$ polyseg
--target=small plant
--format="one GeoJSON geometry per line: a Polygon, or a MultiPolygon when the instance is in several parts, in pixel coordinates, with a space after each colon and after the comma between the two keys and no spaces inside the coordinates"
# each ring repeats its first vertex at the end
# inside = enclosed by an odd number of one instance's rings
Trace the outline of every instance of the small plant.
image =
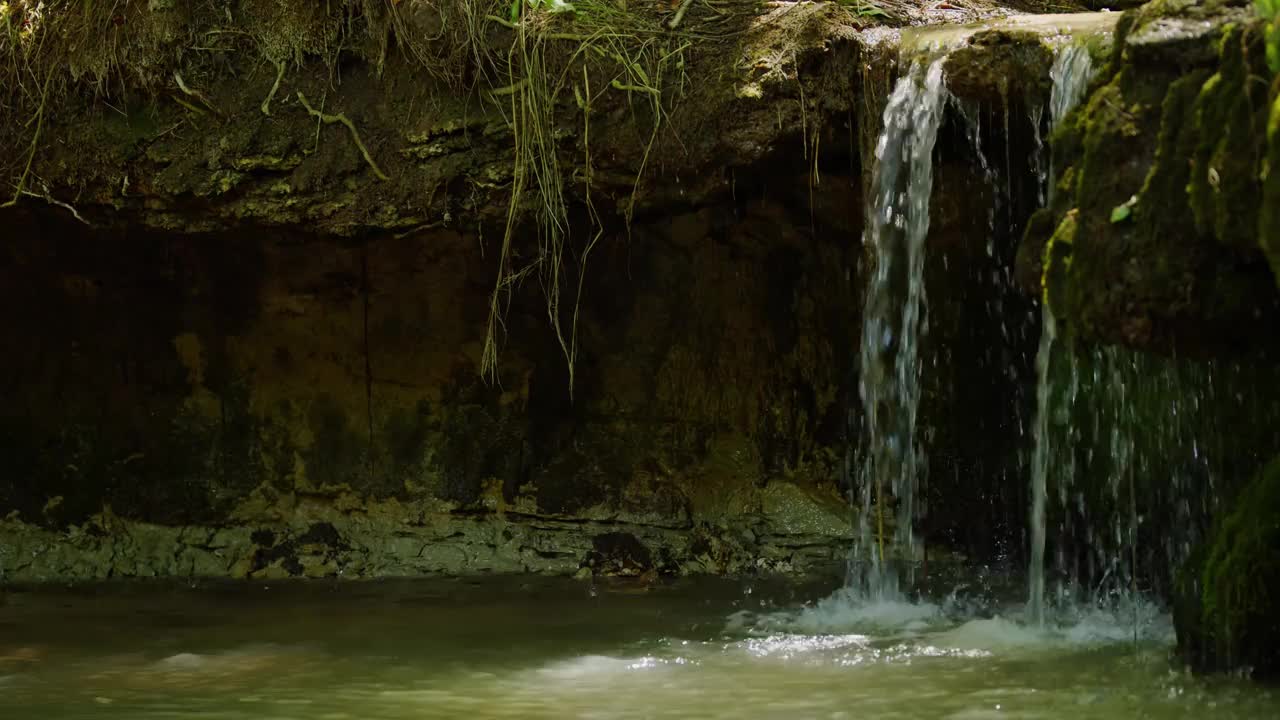
{"type": "MultiPolygon", "coordinates": [[[[889,17],[889,13],[884,9],[870,0],[837,0],[838,4],[850,10],[856,15],[860,17],[889,17]]],[[[1280,0],[1271,0],[1275,2],[1280,2],[1280,0]]],[[[1258,0],[1261,2],[1266,0],[1258,0]]]]}

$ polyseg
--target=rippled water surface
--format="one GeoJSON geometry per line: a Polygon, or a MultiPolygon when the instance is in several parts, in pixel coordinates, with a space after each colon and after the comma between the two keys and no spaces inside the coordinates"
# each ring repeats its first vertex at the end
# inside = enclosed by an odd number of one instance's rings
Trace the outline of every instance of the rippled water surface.
{"type": "Polygon", "coordinates": [[[0,591],[0,718],[352,718],[1278,718],[1280,700],[1264,689],[1229,679],[1206,681],[1188,677],[1168,659],[1172,636],[1167,619],[1154,610],[1062,613],[1046,630],[1022,624],[1020,607],[943,595],[935,602],[865,605],[827,589],[730,582],[683,583],[649,589],[506,577],[492,580],[400,583],[206,586],[122,585],[54,591],[0,591]]]}

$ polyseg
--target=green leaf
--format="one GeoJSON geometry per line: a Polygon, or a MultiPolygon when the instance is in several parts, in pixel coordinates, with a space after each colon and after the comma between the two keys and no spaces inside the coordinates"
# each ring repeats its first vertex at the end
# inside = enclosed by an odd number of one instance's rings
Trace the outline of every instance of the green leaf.
{"type": "Polygon", "coordinates": [[[1132,213],[1130,205],[1127,203],[1116,206],[1112,211],[1110,217],[1111,223],[1119,223],[1129,219],[1132,213]]]}

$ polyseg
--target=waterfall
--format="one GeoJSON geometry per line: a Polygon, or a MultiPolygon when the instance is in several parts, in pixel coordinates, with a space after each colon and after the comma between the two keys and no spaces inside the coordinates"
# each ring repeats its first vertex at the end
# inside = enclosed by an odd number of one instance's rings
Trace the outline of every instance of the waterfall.
{"type": "MultiPolygon", "coordinates": [[[[1068,487],[1074,467],[1072,459],[1059,456],[1072,453],[1073,443],[1061,443],[1055,448],[1055,418],[1062,427],[1069,427],[1070,417],[1055,417],[1052,369],[1055,354],[1056,322],[1049,304],[1046,300],[1042,305],[1042,333],[1036,359],[1037,379],[1037,406],[1034,426],[1031,489],[1029,583],[1027,614],[1031,622],[1041,624],[1044,620],[1045,510],[1048,478],[1051,468],[1058,471],[1060,487],[1068,487]]],[[[1060,50],[1051,69],[1050,135],[1080,101],[1093,74],[1091,58],[1086,48],[1079,45],[1069,45],[1060,50]]],[[[1076,390],[1077,372],[1068,352],[1062,359],[1066,365],[1066,402],[1063,407],[1069,407],[1076,390]]],[[[1054,182],[1054,173],[1050,162],[1047,197],[1052,201],[1054,182]]],[[[1032,119],[1038,129],[1039,112],[1032,119]]],[[[1035,161],[1038,170],[1044,163],[1035,161]]]]}
{"type": "Polygon", "coordinates": [[[883,115],[883,127],[876,146],[876,163],[864,237],[872,269],[866,292],[861,340],[861,368],[860,391],[867,430],[868,451],[861,478],[860,548],[855,562],[865,563],[854,576],[867,597],[882,599],[897,596],[897,574],[889,566],[888,548],[909,556],[914,552],[913,524],[916,492],[922,467],[914,440],[920,392],[919,342],[925,313],[924,260],[933,169],[933,151],[944,110],[946,95],[941,58],[927,65],[914,61],[892,92],[883,115]],[[891,495],[897,504],[891,543],[887,548],[885,515],[891,495]]]}
{"type": "MultiPolygon", "coordinates": [[[[1275,372],[1255,359],[1213,362],[1155,355],[1120,347],[1079,347],[1057,339],[1058,324],[1047,304],[1043,305],[1042,337],[1037,356],[1037,399],[1031,468],[1030,553],[1027,617],[1032,622],[1045,623],[1048,591],[1045,573],[1051,566],[1059,580],[1054,594],[1061,603],[1084,602],[1090,607],[1135,610],[1135,637],[1140,633],[1136,610],[1142,596],[1168,595],[1167,584],[1201,538],[1210,517],[1220,477],[1245,476],[1264,460],[1270,444],[1265,429],[1246,439],[1221,433],[1240,414],[1262,419],[1280,416],[1280,409],[1250,397],[1247,389],[1274,383],[1275,372]],[[1056,553],[1050,563],[1045,553],[1050,540],[1056,553]],[[1052,527],[1045,520],[1051,509],[1056,519],[1052,527]],[[1264,446],[1260,456],[1253,446],[1264,446]]],[[[1049,126],[1054,129],[1080,100],[1092,75],[1089,53],[1081,46],[1062,48],[1053,66],[1049,126]]],[[[1275,426],[1272,420],[1259,420],[1262,429],[1275,426]]],[[[1053,187],[1050,183],[1047,200],[1053,202],[1053,187]]]]}

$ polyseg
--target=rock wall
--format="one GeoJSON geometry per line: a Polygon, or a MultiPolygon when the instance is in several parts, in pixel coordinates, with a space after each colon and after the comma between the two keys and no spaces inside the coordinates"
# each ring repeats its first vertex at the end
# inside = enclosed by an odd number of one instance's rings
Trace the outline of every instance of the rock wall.
{"type": "Polygon", "coordinates": [[[837,488],[848,398],[858,251],[847,233],[816,235],[798,215],[743,181],[751,200],[656,219],[604,237],[591,259],[580,307],[575,391],[570,397],[565,358],[548,325],[536,280],[519,287],[511,301],[498,381],[487,384],[477,372],[494,272],[492,238],[449,231],[345,239],[255,228],[214,235],[92,232],[47,214],[20,216],[0,263],[0,305],[6,308],[0,496],[6,515],[0,572],[7,581],[141,575],[408,575],[432,572],[534,571],[573,572],[584,566],[611,573],[811,570],[843,559],[851,531],[847,505],[837,488]]]}
{"type": "MultiPolygon", "coordinates": [[[[597,16],[529,18],[529,35],[507,23],[459,16],[486,4],[243,2],[216,11],[180,3],[127,3],[112,15],[86,4],[38,16],[10,7],[29,33],[57,40],[0,47],[46,78],[43,96],[0,73],[5,112],[24,111],[39,122],[3,122],[0,167],[19,187],[17,208],[0,209],[9,230],[0,263],[7,353],[0,363],[7,403],[0,413],[0,579],[9,581],[143,575],[411,575],[430,572],[538,571],[646,575],[652,572],[807,571],[843,560],[851,533],[841,479],[858,296],[856,159],[849,154],[859,19],[836,4],[688,15],[687,31],[713,19],[718,40],[656,46],[637,34],[625,53],[577,53],[556,31],[578,31],[597,16]],[[534,268],[504,296],[496,381],[477,373],[498,272],[534,268]],[[512,151],[543,139],[530,158],[562,163],[564,215],[538,215],[552,188],[512,151]],[[548,312],[548,265],[580,312],[548,312]],[[565,228],[563,262],[543,255],[548,222],[565,228]],[[576,344],[572,391],[553,319],[576,344]],[[554,88],[540,84],[571,69],[570,83],[554,88]],[[506,62],[523,42],[524,63],[506,62]]],[[[647,8],[616,18],[619,32],[658,27],[669,19],[647,8]]]]}

